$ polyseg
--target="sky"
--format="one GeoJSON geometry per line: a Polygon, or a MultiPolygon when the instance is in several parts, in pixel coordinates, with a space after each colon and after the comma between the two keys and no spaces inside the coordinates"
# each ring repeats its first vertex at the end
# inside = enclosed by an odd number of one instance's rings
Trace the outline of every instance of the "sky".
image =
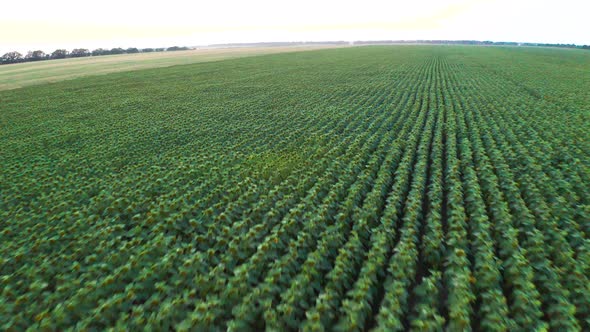
{"type": "Polygon", "coordinates": [[[114,0],[86,1],[74,0],[28,0],[24,1],[5,1],[0,12],[0,54],[14,50],[22,52],[39,49],[49,53],[55,49],[133,47],[195,46],[222,43],[287,41],[370,40],[414,40],[419,39],[476,40],[590,44],[590,21],[587,16],[590,11],[590,1],[576,0],[406,0],[323,0],[219,0],[213,1],[191,0],[154,0],[114,0]]]}

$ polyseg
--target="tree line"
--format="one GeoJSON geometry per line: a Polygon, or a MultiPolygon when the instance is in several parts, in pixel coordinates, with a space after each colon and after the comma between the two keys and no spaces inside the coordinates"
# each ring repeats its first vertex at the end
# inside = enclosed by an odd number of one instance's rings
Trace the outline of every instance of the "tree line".
{"type": "Polygon", "coordinates": [[[81,57],[122,54],[145,53],[153,52],[174,51],[189,50],[190,48],[186,47],[172,46],[174,47],[162,48],[146,48],[140,49],[133,47],[125,49],[121,48],[117,48],[107,49],[99,48],[91,51],[84,48],[77,48],[70,51],[63,49],[58,49],[49,54],[41,50],[30,51],[25,55],[15,51],[5,53],[0,59],[0,65],[5,64],[39,61],[54,59],[74,58],[81,57]]]}
{"type": "Polygon", "coordinates": [[[378,45],[401,44],[424,44],[447,45],[472,45],[495,46],[518,46],[541,47],[573,48],[580,49],[590,50],[590,45],[565,44],[547,43],[516,42],[504,41],[495,42],[491,41],[467,40],[374,40],[372,41],[355,41],[350,44],[357,45],[378,45]]]}

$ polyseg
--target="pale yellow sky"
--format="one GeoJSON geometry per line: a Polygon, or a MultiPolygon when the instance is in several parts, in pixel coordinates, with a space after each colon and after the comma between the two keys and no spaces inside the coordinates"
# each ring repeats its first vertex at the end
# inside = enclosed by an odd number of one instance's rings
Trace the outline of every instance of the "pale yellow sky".
{"type": "Polygon", "coordinates": [[[302,0],[294,1],[263,0],[241,1],[229,0],[207,1],[168,0],[164,1],[143,1],[105,0],[90,2],[75,0],[30,0],[5,2],[0,13],[0,53],[15,50],[22,52],[35,49],[50,51],[59,48],[163,47],[177,45],[191,46],[233,42],[353,40],[410,39],[467,39],[504,41],[590,44],[590,26],[586,16],[590,9],[589,1],[571,0],[554,1],[544,0],[444,0],[393,1],[379,0],[339,1],[302,0]]]}

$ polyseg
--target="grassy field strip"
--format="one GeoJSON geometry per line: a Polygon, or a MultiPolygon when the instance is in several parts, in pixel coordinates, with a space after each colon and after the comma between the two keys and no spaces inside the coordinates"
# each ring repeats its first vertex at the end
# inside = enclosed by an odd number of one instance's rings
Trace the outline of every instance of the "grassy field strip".
{"type": "Polygon", "coordinates": [[[257,47],[223,48],[200,49],[185,51],[142,53],[64,59],[6,65],[0,66],[0,91],[41,84],[61,81],[81,77],[118,72],[170,66],[251,56],[277,53],[305,51],[326,48],[333,48],[334,46],[319,46],[257,47]]]}

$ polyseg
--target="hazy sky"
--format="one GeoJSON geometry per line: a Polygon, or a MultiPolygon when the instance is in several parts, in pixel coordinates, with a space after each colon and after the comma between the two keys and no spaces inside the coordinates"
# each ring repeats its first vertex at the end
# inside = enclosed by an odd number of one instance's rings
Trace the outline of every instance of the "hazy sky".
{"type": "Polygon", "coordinates": [[[590,1],[576,0],[447,0],[406,0],[402,1],[382,0],[359,0],[355,1],[337,0],[294,0],[290,1],[270,0],[220,0],[214,1],[186,0],[144,1],[114,0],[87,1],[75,0],[9,0],[3,2],[0,14],[0,53],[12,50],[23,52],[34,49],[49,51],[59,48],[88,48],[190,46],[232,42],[352,40],[407,39],[473,39],[478,40],[590,44],[590,1]]]}

